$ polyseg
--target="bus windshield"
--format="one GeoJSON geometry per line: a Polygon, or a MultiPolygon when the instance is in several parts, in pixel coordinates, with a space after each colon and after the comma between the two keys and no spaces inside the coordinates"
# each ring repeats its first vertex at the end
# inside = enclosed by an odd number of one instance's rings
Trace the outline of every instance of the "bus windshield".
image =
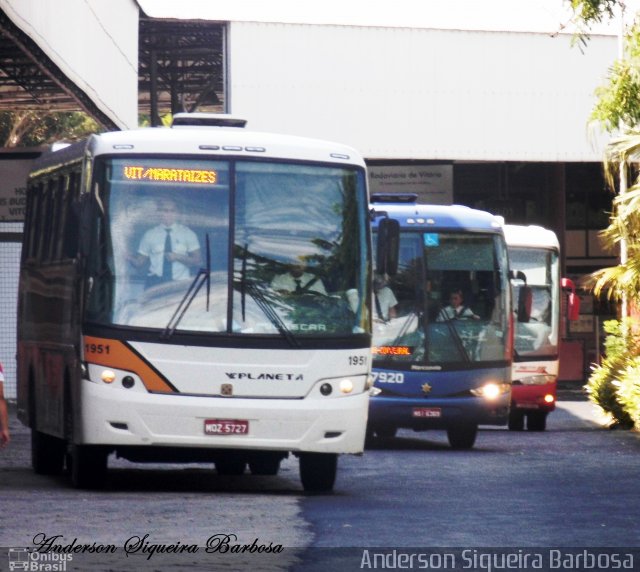
{"type": "Polygon", "coordinates": [[[374,359],[378,365],[391,362],[397,367],[405,366],[409,369],[445,369],[473,367],[480,363],[504,361],[510,350],[508,337],[510,298],[508,285],[506,251],[502,237],[492,233],[450,232],[405,232],[401,234],[398,273],[389,280],[377,276],[374,287],[374,359]]]}
{"type": "Polygon", "coordinates": [[[368,324],[366,285],[367,222],[359,219],[366,196],[364,173],[358,169],[339,166],[280,162],[129,157],[105,159],[97,163],[94,178],[97,189],[93,243],[88,266],[90,290],[86,319],[97,324],[159,329],[168,334],[181,331],[208,333],[278,335],[294,342],[300,336],[329,336],[365,332],[368,324]]]}
{"type": "MultiPolygon", "coordinates": [[[[509,247],[509,255],[511,267],[514,271],[525,273],[527,287],[531,290],[532,301],[530,318],[528,322],[516,322],[514,349],[518,357],[529,357],[556,356],[558,351],[559,309],[559,265],[558,254],[555,250],[527,248],[509,247]]],[[[524,284],[514,283],[514,300],[518,295],[518,291],[524,284]]]]}

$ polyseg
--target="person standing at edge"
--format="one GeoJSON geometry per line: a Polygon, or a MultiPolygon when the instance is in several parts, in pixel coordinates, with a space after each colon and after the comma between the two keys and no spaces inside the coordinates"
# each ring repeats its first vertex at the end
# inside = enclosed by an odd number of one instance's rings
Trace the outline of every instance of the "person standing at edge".
{"type": "Polygon", "coordinates": [[[9,443],[10,439],[8,420],[8,409],[6,400],[4,396],[4,374],[2,365],[0,362],[0,447],[4,447],[9,443]]]}

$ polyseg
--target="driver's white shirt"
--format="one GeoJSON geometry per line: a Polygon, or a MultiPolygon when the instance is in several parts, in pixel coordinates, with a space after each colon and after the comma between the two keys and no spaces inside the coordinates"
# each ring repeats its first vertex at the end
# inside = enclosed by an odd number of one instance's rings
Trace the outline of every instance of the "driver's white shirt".
{"type": "MultiPolygon", "coordinates": [[[[148,257],[150,261],[149,271],[149,275],[162,276],[162,272],[166,234],[166,228],[171,228],[171,238],[172,252],[179,254],[187,254],[199,250],[200,246],[196,234],[189,228],[181,224],[175,223],[169,227],[162,225],[158,225],[148,230],[144,235],[139,246],[138,253],[148,257]]],[[[190,267],[178,261],[173,261],[171,279],[176,280],[186,279],[190,277],[190,267]]]]}
{"type": "Polygon", "coordinates": [[[459,306],[457,309],[450,305],[441,309],[437,317],[436,321],[440,322],[445,321],[456,319],[465,318],[475,318],[475,315],[471,309],[465,306],[459,306]]]}

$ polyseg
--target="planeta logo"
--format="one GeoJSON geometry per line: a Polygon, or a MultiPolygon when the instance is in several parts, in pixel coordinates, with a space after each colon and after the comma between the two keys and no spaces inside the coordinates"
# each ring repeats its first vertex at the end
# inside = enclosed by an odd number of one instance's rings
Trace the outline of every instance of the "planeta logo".
{"type": "Polygon", "coordinates": [[[31,551],[27,548],[11,548],[8,550],[9,570],[12,571],[23,570],[37,572],[63,572],[67,570],[67,563],[73,561],[73,555],[48,552],[31,551]]]}
{"type": "Polygon", "coordinates": [[[284,373],[261,373],[239,372],[224,372],[229,379],[236,380],[265,380],[269,381],[273,380],[278,381],[303,381],[304,378],[303,374],[284,373]]]}

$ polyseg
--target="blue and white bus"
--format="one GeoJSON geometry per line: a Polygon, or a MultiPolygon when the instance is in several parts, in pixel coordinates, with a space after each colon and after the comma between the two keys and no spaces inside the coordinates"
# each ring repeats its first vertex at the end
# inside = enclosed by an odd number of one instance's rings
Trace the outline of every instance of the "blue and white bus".
{"type": "Polygon", "coordinates": [[[394,275],[376,273],[374,293],[373,358],[374,387],[369,409],[368,432],[371,437],[392,437],[400,427],[419,431],[434,429],[446,430],[452,448],[466,449],[474,446],[479,425],[507,425],[509,413],[513,340],[513,318],[508,259],[501,217],[462,206],[437,206],[416,204],[414,195],[373,195],[371,208],[374,238],[381,220],[397,220],[400,229],[397,271],[394,275]]]}

